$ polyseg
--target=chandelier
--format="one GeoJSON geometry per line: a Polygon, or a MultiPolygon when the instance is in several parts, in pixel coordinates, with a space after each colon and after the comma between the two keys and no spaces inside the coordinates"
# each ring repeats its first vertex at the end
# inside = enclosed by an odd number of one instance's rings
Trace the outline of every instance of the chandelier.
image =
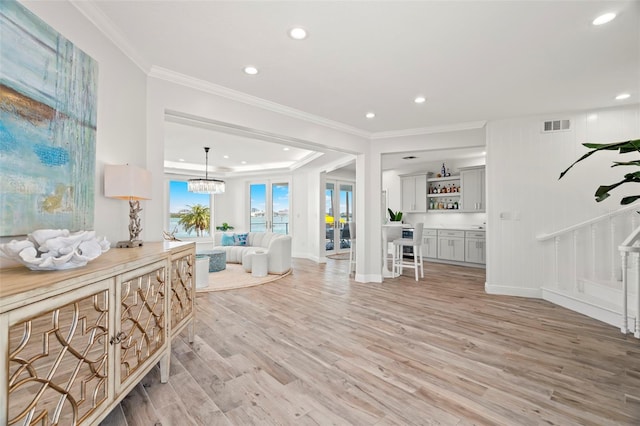
{"type": "Polygon", "coordinates": [[[211,194],[220,194],[225,192],[225,182],[221,180],[217,179],[208,179],[208,157],[209,147],[204,147],[206,157],[205,174],[205,178],[189,179],[188,184],[188,192],[211,194]]]}

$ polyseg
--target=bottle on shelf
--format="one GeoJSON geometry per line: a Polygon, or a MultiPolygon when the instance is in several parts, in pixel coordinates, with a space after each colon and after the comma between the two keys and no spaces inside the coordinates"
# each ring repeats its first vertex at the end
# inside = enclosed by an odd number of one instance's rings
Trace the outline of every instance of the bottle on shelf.
{"type": "Polygon", "coordinates": [[[458,201],[455,201],[454,204],[454,209],[459,209],[459,206],[458,201]]]}
{"type": "Polygon", "coordinates": [[[446,170],[445,163],[442,164],[441,172],[441,176],[444,177],[446,176],[446,170]]]}

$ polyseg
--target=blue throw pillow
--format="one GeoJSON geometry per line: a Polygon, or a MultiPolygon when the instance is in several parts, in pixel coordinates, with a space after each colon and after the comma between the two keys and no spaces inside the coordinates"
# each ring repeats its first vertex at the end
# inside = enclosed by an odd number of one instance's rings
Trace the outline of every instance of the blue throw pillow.
{"type": "Polygon", "coordinates": [[[245,246],[247,245],[248,233],[244,233],[242,234],[235,234],[235,244],[239,246],[245,246]]]}
{"type": "Polygon", "coordinates": [[[232,246],[236,243],[235,242],[234,234],[223,234],[222,237],[221,242],[222,246],[232,246]]]}

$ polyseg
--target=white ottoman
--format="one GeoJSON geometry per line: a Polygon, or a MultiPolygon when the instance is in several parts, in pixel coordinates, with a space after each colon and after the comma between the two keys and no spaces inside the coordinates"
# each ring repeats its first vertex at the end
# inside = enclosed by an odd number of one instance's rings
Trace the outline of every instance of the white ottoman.
{"type": "Polygon", "coordinates": [[[251,272],[253,277],[264,277],[268,275],[268,254],[263,251],[255,251],[251,257],[251,272]]]}
{"type": "Polygon", "coordinates": [[[196,277],[196,289],[199,289],[208,287],[209,263],[210,261],[209,256],[205,256],[197,255],[196,258],[196,265],[195,269],[196,277]]]}

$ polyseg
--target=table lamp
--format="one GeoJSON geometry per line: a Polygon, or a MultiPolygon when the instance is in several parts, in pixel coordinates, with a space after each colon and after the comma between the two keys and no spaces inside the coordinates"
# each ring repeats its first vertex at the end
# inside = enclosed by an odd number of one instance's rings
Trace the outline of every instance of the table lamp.
{"type": "Polygon", "coordinates": [[[139,247],[143,245],[142,241],[138,239],[139,235],[142,230],[139,214],[142,209],[140,206],[140,200],[146,200],[151,199],[151,172],[139,167],[128,165],[105,165],[104,174],[104,191],[106,197],[127,200],[129,201],[130,208],[129,219],[129,231],[130,239],[127,241],[119,241],[116,246],[119,248],[128,248],[139,247]]]}

